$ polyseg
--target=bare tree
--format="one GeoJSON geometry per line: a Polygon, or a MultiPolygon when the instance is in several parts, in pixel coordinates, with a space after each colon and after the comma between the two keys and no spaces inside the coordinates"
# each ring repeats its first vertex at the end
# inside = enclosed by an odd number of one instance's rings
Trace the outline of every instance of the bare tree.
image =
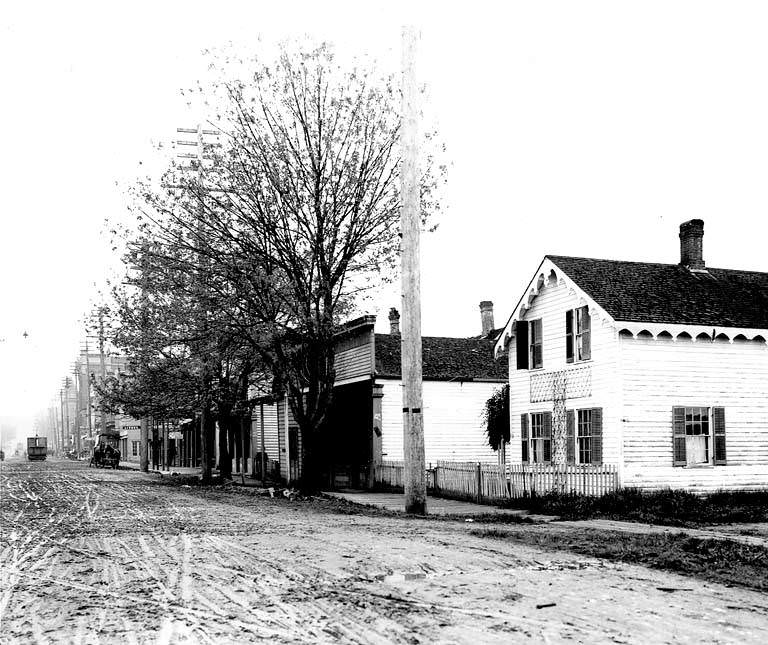
{"type": "MultiPolygon", "coordinates": [[[[308,487],[316,484],[315,443],[330,405],[335,377],[334,344],[339,322],[353,310],[359,295],[395,272],[399,241],[400,101],[392,77],[377,77],[371,69],[338,66],[330,47],[323,45],[306,50],[283,49],[275,62],[252,61],[249,78],[226,79],[226,68],[212,88],[201,90],[208,103],[218,109],[213,125],[221,130],[223,147],[212,151],[213,167],[191,173],[171,169],[163,181],[163,191],[140,189],[144,233],[165,242],[183,240],[184,250],[206,258],[206,295],[231,329],[238,329],[289,396],[292,411],[302,433],[302,478],[308,487]]],[[[424,220],[439,207],[432,192],[445,170],[435,166],[431,156],[426,159],[421,200],[424,220]]],[[[199,263],[186,263],[186,274],[201,270],[199,263]]]]}

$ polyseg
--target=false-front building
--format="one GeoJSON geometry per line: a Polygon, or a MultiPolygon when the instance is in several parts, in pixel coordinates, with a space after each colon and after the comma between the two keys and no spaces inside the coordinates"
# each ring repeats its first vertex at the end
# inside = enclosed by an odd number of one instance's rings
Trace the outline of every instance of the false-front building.
{"type": "Polygon", "coordinates": [[[708,268],[703,261],[703,221],[694,219],[680,226],[681,262],[673,265],[553,256],[545,257],[496,343],[497,355],[508,348],[511,420],[510,456],[513,463],[616,464],[620,485],[644,488],[681,487],[693,490],[742,489],[768,486],[768,273],[708,268]]]}

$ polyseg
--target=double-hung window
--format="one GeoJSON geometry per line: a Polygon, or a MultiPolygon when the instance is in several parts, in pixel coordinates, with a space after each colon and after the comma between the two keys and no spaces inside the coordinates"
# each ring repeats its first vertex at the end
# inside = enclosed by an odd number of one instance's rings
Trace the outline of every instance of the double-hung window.
{"type": "Polygon", "coordinates": [[[725,425],[725,409],[721,407],[713,407],[694,406],[690,407],[673,407],[673,462],[676,466],[726,465],[725,425]]]}
{"type": "Polygon", "coordinates": [[[529,364],[532,369],[541,368],[543,364],[543,346],[542,337],[543,333],[542,324],[542,319],[530,321],[529,340],[529,364]]]}
{"type": "Polygon", "coordinates": [[[533,463],[547,463],[551,462],[552,419],[550,412],[530,413],[530,438],[528,438],[527,425],[528,419],[528,415],[522,415],[523,433],[524,446],[523,449],[523,461],[529,461],[533,463]]]}
{"type": "Polygon", "coordinates": [[[533,369],[543,367],[543,330],[542,319],[527,321],[518,321],[516,325],[516,345],[517,369],[533,369]]]}
{"type": "Polygon", "coordinates": [[[567,415],[567,463],[594,464],[602,463],[602,408],[589,408],[577,410],[568,410],[567,415]]]}
{"type": "Polygon", "coordinates": [[[566,311],[566,360],[569,364],[575,361],[589,360],[591,357],[591,319],[587,305],[573,310],[566,311]]]}

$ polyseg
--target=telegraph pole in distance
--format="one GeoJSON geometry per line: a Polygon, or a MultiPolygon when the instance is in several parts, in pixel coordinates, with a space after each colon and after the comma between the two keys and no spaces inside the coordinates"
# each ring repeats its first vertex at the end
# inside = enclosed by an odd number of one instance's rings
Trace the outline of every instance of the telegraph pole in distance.
{"type": "MultiPolygon", "coordinates": [[[[106,376],[106,370],[104,346],[104,322],[103,317],[104,311],[102,307],[99,307],[98,315],[99,327],[99,333],[98,337],[99,341],[100,367],[100,372],[102,387],[103,389],[106,376]]],[[[106,415],[103,395],[100,398],[100,409],[101,431],[102,433],[106,432],[106,415]]]]}
{"type": "Polygon", "coordinates": [[[406,513],[422,515],[426,513],[425,451],[423,425],[421,315],[420,306],[420,196],[418,131],[420,111],[419,94],[416,77],[416,52],[419,35],[414,27],[404,27],[402,37],[402,127],[401,131],[402,153],[401,186],[401,257],[403,325],[401,336],[403,391],[404,455],[405,459],[404,476],[405,508],[406,513]]]}
{"type": "Polygon", "coordinates": [[[92,409],[91,388],[91,384],[90,380],[91,376],[90,368],[89,353],[88,336],[86,335],[84,351],[85,355],[86,379],[87,394],[86,399],[86,415],[88,435],[89,439],[93,439],[92,424],[92,409]]]}
{"type": "Polygon", "coordinates": [[[72,367],[72,372],[74,377],[75,401],[75,434],[76,432],[75,444],[79,458],[81,454],[81,429],[80,416],[81,402],[80,400],[81,392],[79,388],[80,370],[80,366],[79,362],[75,362],[72,367]]]}

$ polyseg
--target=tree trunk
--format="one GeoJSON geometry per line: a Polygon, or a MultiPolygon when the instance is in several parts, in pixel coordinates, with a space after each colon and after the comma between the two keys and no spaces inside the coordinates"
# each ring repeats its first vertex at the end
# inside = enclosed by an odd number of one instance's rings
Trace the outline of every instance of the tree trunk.
{"type": "Polygon", "coordinates": [[[229,444],[231,453],[234,458],[234,467],[235,473],[241,473],[242,444],[241,433],[242,425],[240,417],[232,419],[230,426],[229,444]]]}
{"type": "Polygon", "coordinates": [[[317,436],[319,434],[317,429],[300,425],[301,439],[301,453],[299,461],[301,465],[301,473],[299,481],[299,487],[305,493],[316,493],[320,488],[319,474],[320,470],[317,460],[318,457],[316,447],[317,436]]]}

